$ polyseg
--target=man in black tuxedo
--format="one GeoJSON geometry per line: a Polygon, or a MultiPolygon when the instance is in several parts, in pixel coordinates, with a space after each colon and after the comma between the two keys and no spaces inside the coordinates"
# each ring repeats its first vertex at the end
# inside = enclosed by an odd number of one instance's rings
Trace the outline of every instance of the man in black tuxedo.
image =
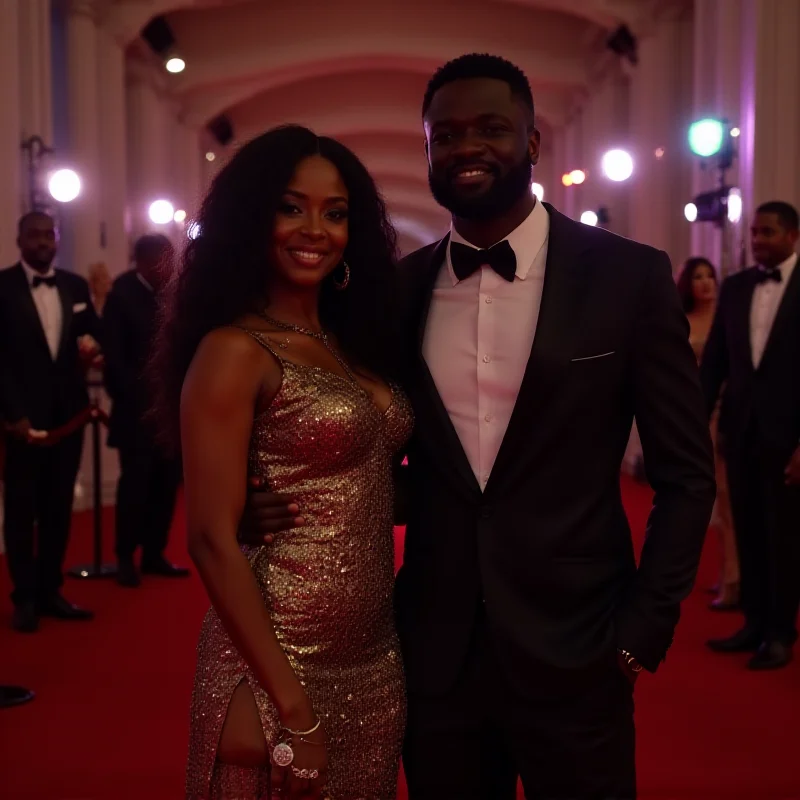
{"type": "MultiPolygon", "coordinates": [[[[530,177],[540,153],[530,86],[519,68],[495,56],[467,55],[445,65],[431,79],[422,108],[433,197],[453,214],[449,236],[408,256],[400,265],[398,333],[406,388],[414,406],[417,426],[408,450],[408,513],[404,563],[396,583],[396,610],[408,684],[409,711],[404,762],[411,800],[512,800],[519,775],[530,798],[631,798],[636,795],[632,685],[641,668],[655,672],[670,646],[682,602],[692,588],[715,493],[712,450],[696,363],[666,254],[571,220],[533,198],[530,177]],[[620,468],[634,417],[638,423],[655,500],[638,570],[620,491],[620,468]]],[[[255,492],[250,505],[260,535],[273,534],[301,511],[255,492]]]]}
{"type": "Polygon", "coordinates": [[[164,554],[172,521],[180,478],[180,464],[162,453],[156,442],[153,426],[146,420],[151,398],[144,372],[150,355],[156,328],[158,298],[173,268],[174,248],[164,235],[146,235],[137,240],[134,247],[134,268],[117,278],[108,296],[104,310],[105,384],[112,401],[108,445],[119,449],[121,472],[118,485],[116,517],[116,549],[118,560],[118,584],[132,589],[140,585],[140,575],[133,561],[137,547],[142,549],[142,573],[167,577],[186,577],[190,572],[167,561],[164,554]]]}
{"type": "Polygon", "coordinates": [[[54,444],[48,444],[44,433],[66,424],[89,405],[85,376],[88,363],[96,354],[101,331],[85,278],[52,267],[57,248],[54,221],[49,215],[33,211],[20,219],[18,234],[21,262],[0,272],[0,414],[5,420],[8,437],[5,473],[4,522],[8,564],[14,589],[12,596],[15,608],[12,625],[20,632],[35,632],[39,615],[68,620],[88,620],[94,615],[66,601],[60,592],[63,582],[62,567],[70,530],[74,490],[82,452],[83,430],[75,431],[54,444]]]}
{"type": "Polygon", "coordinates": [[[751,247],[758,265],[728,278],[722,287],[715,317],[703,357],[701,375],[710,414],[722,390],[719,430],[725,453],[741,570],[741,604],[745,619],[744,627],[729,638],[709,641],[709,647],[718,652],[754,652],[748,666],[754,670],[782,668],[791,661],[792,647],[797,638],[796,620],[800,603],[800,271],[797,267],[798,212],[786,202],[769,202],[758,207],[751,229],[751,247]]]}

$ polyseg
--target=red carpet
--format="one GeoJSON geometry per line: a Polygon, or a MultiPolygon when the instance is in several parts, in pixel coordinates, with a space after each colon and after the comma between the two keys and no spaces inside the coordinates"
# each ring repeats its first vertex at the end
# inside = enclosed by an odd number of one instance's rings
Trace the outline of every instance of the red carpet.
{"type": "MultiPolygon", "coordinates": [[[[38,693],[34,704],[0,712],[0,797],[4,800],[181,800],[187,729],[187,716],[197,629],[208,604],[199,581],[174,582],[147,580],[139,591],[124,591],[111,582],[68,582],[65,592],[71,600],[96,610],[98,619],[85,625],[45,621],[38,635],[24,637],[9,630],[8,583],[4,564],[0,576],[0,682],[26,684],[38,693]]],[[[709,535],[697,590],[687,603],[675,643],[668,660],[656,677],[645,675],[636,689],[639,736],[639,778],[642,800],[800,800],[800,668],[797,664],[773,674],[752,674],[743,669],[745,658],[712,656],[703,646],[705,638],[733,631],[739,619],[707,612],[703,587],[715,581],[716,541],[709,535]]],[[[650,499],[650,491],[624,480],[626,503],[636,535],[641,537],[650,499]]],[[[90,553],[90,518],[78,515],[68,563],[86,560],[90,553]]],[[[176,535],[172,558],[186,563],[180,536],[176,535]]],[[[107,511],[107,539],[110,543],[113,512],[107,511]]]]}

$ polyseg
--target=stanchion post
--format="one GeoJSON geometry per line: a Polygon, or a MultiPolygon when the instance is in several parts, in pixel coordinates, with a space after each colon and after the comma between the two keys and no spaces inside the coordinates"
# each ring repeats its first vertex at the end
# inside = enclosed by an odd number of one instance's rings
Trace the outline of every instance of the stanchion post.
{"type": "Polygon", "coordinates": [[[93,482],[93,532],[94,560],[91,565],[83,565],[72,568],[69,572],[70,576],[83,579],[92,579],[114,577],[118,571],[114,563],[103,563],[102,546],[103,529],[102,488],[102,468],[100,430],[101,420],[98,407],[93,406],[90,422],[92,429],[92,460],[93,482]]]}

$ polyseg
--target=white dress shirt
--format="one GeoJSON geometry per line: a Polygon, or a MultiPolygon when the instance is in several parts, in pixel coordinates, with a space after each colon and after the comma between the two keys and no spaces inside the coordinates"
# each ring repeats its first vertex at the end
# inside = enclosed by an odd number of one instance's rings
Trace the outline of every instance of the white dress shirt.
{"type": "Polygon", "coordinates": [[[22,266],[25,272],[33,299],[48,345],[53,361],[57,357],[60,345],[62,333],[63,314],[60,297],[57,287],[41,284],[34,289],[33,282],[35,277],[49,278],[55,276],[55,272],[52,267],[45,273],[38,272],[22,261],[22,266]]]}
{"type": "MultiPolygon", "coordinates": [[[[459,281],[453,271],[448,244],[445,262],[435,282],[423,345],[423,356],[481,489],[485,488],[510,420],[531,351],[539,314],[547,254],[549,215],[538,201],[529,216],[506,238],[515,253],[517,263],[515,280],[509,283],[486,264],[467,279],[459,281]]],[[[451,228],[450,240],[474,247],[451,228]]]]}
{"type": "Polygon", "coordinates": [[[768,341],[779,308],[787,286],[798,259],[797,254],[793,254],[776,268],[781,272],[782,278],[780,282],[769,280],[757,285],[754,289],[750,312],[750,336],[752,357],[754,367],[758,368],[768,341]]]}

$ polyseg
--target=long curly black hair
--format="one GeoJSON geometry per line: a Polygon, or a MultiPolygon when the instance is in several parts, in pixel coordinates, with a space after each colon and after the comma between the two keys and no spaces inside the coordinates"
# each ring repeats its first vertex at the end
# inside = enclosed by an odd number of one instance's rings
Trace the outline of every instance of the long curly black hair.
{"type": "Polygon", "coordinates": [[[318,154],[335,164],[348,190],[349,240],[344,257],[350,267],[350,281],[346,291],[336,291],[330,275],[323,284],[320,295],[320,316],[323,326],[336,337],[343,352],[351,362],[388,380],[395,376],[391,324],[396,256],[396,234],[388,219],[385,203],[369,172],[350,150],[331,138],[319,137],[306,127],[287,125],[268,131],[242,147],[216,177],[195,221],[196,237],[187,244],[178,270],[165,291],[161,317],[148,372],[154,394],[154,415],[166,446],[179,452],[180,397],[185,377],[200,341],[212,330],[232,323],[244,314],[264,309],[270,269],[268,241],[282,197],[300,161],[318,154]]]}

